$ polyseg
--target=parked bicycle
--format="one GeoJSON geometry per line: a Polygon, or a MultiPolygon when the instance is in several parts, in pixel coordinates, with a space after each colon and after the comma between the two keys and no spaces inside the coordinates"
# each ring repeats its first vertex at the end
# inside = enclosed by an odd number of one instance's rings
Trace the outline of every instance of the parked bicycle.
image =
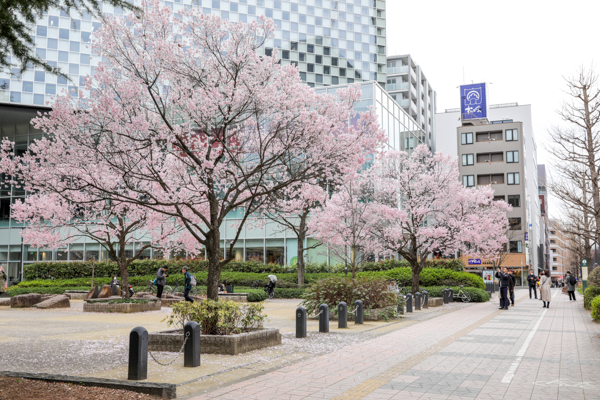
{"type": "MultiPolygon", "coordinates": [[[[184,283],[180,281],[177,281],[175,287],[171,290],[171,294],[174,295],[177,293],[182,293],[182,295],[185,288],[185,287],[184,283]]],[[[192,286],[190,293],[191,295],[198,296],[198,291],[197,286],[192,286]]],[[[165,291],[167,291],[167,286],[165,286],[165,291]]]]}
{"type": "Polygon", "coordinates": [[[460,286],[458,293],[454,294],[454,298],[460,299],[464,302],[469,302],[472,300],[472,296],[470,293],[462,291],[463,286],[460,286]]]}
{"type": "MultiPolygon", "coordinates": [[[[151,293],[153,294],[157,294],[157,285],[152,282],[154,281],[148,281],[146,290],[151,293]]],[[[171,293],[173,290],[171,286],[167,285],[165,285],[163,291],[163,293],[171,293]]]]}

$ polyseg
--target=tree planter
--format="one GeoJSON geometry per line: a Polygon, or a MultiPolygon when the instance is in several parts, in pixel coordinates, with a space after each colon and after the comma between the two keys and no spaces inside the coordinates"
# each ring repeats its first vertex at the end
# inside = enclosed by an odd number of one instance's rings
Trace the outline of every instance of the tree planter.
{"type": "MultiPolygon", "coordinates": [[[[201,335],[201,353],[208,354],[220,354],[235,355],[263,348],[279,345],[281,344],[281,335],[278,329],[259,329],[251,332],[232,335],[201,335]]],[[[183,340],[183,334],[181,329],[158,332],[149,333],[148,350],[153,351],[178,352],[182,346],[183,340]]]]}
{"type": "Polygon", "coordinates": [[[119,303],[97,302],[99,301],[91,302],[85,301],[83,308],[83,312],[104,312],[127,313],[134,313],[150,311],[159,311],[161,308],[161,301],[150,301],[147,303],[119,303]]]}

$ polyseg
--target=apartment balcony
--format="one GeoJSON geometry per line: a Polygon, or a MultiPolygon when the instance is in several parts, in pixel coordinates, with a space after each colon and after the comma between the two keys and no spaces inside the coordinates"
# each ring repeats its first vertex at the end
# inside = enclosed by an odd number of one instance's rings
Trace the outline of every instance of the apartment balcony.
{"type": "Polygon", "coordinates": [[[407,90],[409,87],[409,83],[407,82],[402,82],[398,83],[390,83],[386,84],[386,89],[388,92],[402,90],[407,90]]]}
{"type": "Polygon", "coordinates": [[[408,73],[408,68],[409,68],[406,64],[405,66],[387,67],[387,73],[388,75],[393,74],[403,74],[408,73]]]}

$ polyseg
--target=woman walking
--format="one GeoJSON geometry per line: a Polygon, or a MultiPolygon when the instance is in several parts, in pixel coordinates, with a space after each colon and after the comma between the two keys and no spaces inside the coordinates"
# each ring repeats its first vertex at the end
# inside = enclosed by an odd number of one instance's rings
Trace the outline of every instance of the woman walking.
{"type": "Polygon", "coordinates": [[[544,304],[543,307],[548,308],[550,304],[551,298],[551,279],[550,275],[549,270],[543,271],[543,275],[540,279],[540,288],[541,298],[544,304]]]}

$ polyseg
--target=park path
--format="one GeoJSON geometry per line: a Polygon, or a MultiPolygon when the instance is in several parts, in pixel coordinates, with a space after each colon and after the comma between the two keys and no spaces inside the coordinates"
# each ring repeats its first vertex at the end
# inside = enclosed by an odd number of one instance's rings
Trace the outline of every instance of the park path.
{"type": "Polygon", "coordinates": [[[275,399],[279,400],[314,399],[417,399],[425,400],[460,399],[600,399],[600,324],[593,323],[588,312],[583,309],[581,296],[574,302],[569,302],[568,297],[553,289],[553,300],[549,309],[543,308],[541,300],[529,299],[526,290],[516,290],[517,303],[507,311],[498,310],[497,300],[481,303],[436,317],[352,346],[300,362],[190,398],[190,400],[221,399],[275,399]]]}

